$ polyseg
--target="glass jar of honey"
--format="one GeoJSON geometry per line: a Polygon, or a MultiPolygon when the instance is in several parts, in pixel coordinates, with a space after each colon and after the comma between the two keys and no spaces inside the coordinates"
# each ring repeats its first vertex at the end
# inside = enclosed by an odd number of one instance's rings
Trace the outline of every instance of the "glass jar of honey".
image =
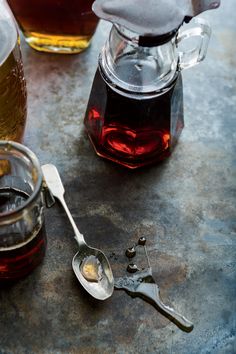
{"type": "Polygon", "coordinates": [[[98,19],[92,11],[91,7],[94,0],[36,0],[32,2],[31,0],[8,0],[8,3],[25,37],[27,43],[36,50],[49,52],[71,54],[80,52],[84,50],[89,46],[92,37],[96,29],[98,19]]]}
{"type": "Polygon", "coordinates": [[[21,142],[23,137],[27,112],[27,102],[26,85],[23,70],[23,66],[19,43],[19,35],[11,12],[5,1],[0,0],[0,140],[11,140],[21,142]]]}

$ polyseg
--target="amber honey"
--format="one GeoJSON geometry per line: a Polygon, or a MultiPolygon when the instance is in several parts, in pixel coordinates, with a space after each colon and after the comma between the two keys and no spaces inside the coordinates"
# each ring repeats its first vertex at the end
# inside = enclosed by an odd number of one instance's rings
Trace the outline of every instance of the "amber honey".
{"type": "Polygon", "coordinates": [[[23,67],[20,50],[17,38],[17,32],[5,21],[0,21],[0,43],[2,44],[1,39],[4,44],[0,49],[1,53],[0,58],[0,140],[9,140],[21,142],[22,140],[25,126],[27,110],[27,102],[26,85],[23,72],[23,67]],[[6,35],[8,36],[8,40],[3,41],[6,35]]]}
{"type": "Polygon", "coordinates": [[[31,0],[7,0],[16,18],[18,23],[22,30],[29,45],[35,49],[42,51],[65,53],[77,53],[87,48],[95,31],[98,22],[98,18],[94,14],[91,9],[93,0],[63,0],[59,1],[55,0],[42,0],[34,1],[33,6],[31,0]]]}

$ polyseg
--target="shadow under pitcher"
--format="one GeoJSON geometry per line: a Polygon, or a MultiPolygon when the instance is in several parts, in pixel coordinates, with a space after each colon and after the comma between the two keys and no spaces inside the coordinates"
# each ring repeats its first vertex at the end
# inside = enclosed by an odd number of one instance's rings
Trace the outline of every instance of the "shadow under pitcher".
{"type": "Polygon", "coordinates": [[[24,34],[27,43],[33,48],[40,51],[59,53],[67,53],[69,54],[78,53],[86,49],[89,45],[98,23],[98,19],[92,11],[91,7],[94,0],[37,0],[33,2],[30,0],[7,0],[20,27],[24,34]]]}

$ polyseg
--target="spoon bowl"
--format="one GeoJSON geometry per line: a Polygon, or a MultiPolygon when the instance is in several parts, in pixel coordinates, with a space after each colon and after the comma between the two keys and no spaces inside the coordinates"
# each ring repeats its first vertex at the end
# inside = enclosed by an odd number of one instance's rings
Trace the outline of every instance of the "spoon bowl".
{"type": "Polygon", "coordinates": [[[69,219],[74,231],[76,240],[80,249],[73,258],[72,263],[72,267],[76,276],[80,283],[90,295],[99,300],[104,300],[110,297],[114,290],[114,280],[111,268],[108,260],[104,253],[101,250],[88,246],[84,239],[83,235],[80,233],[64,200],[64,195],[65,191],[56,167],[50,163],[42,166],[44,177],[47,185],[53,196],[59,200],[63,207],[69,219]]]}
{"type": "Polygon", "coordinates": [[[78,251],[74,256],[72,262],[72,267],[76,276],[87,292],[95,298],[100,300],[104,300],[112,295],[114,288],[114,282],[112,272],[108,261],[104,253],[94,248],[90,248],[85,247],[84,249],[78,251]],[[82,267],[83,261],[87,258],[91,256],[91,255],[95,257],[98,261],[101,266],[102,270],[102,275],[100,280],[96,281],[87,280],[83,273],[82,267]]]}

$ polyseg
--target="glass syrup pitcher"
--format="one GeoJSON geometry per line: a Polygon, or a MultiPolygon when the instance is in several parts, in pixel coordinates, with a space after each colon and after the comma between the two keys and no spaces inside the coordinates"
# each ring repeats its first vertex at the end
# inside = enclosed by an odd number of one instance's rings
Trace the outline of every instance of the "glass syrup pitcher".
{"type": "MultiPolygon", "coordinates": [[[[88,104],[84,122],[91,141],[98,155],[130,168],[137,168],[163,159],[170,155],[184,126],[183,103],[183,92],[181,70],[197,64],[205,58],[211,30],[206,21],[199,18],[194,19],[192,27],[185,29],[182,25],[183,21],[189,21],[191,17],[186,15],[179,24],[174,23],[169,14],[167,32],[159,29],[153,34],[145,34],[139,23],[129,22],[124,17],[120,19],[117,15],[117,7],[115,9],[116,16],[109,37],[99,57],[98,67],[94,80],[88,104]],[[197,38],[196,46],[186,51],[180,51],[179,46],[193,37],[197,38]]],[[[98,16],[106,19],[105,7],[101,7],[104,3],[110,5],[108,1],[96,0],[92,8],[98,16]]],[[[166,2],[162,4],[166,9],[166,2]]],[[[112,13],[110,7],[108,12],[112,13]]],[[[147,15],[148,24],[150,20],[147,15]]]]}

